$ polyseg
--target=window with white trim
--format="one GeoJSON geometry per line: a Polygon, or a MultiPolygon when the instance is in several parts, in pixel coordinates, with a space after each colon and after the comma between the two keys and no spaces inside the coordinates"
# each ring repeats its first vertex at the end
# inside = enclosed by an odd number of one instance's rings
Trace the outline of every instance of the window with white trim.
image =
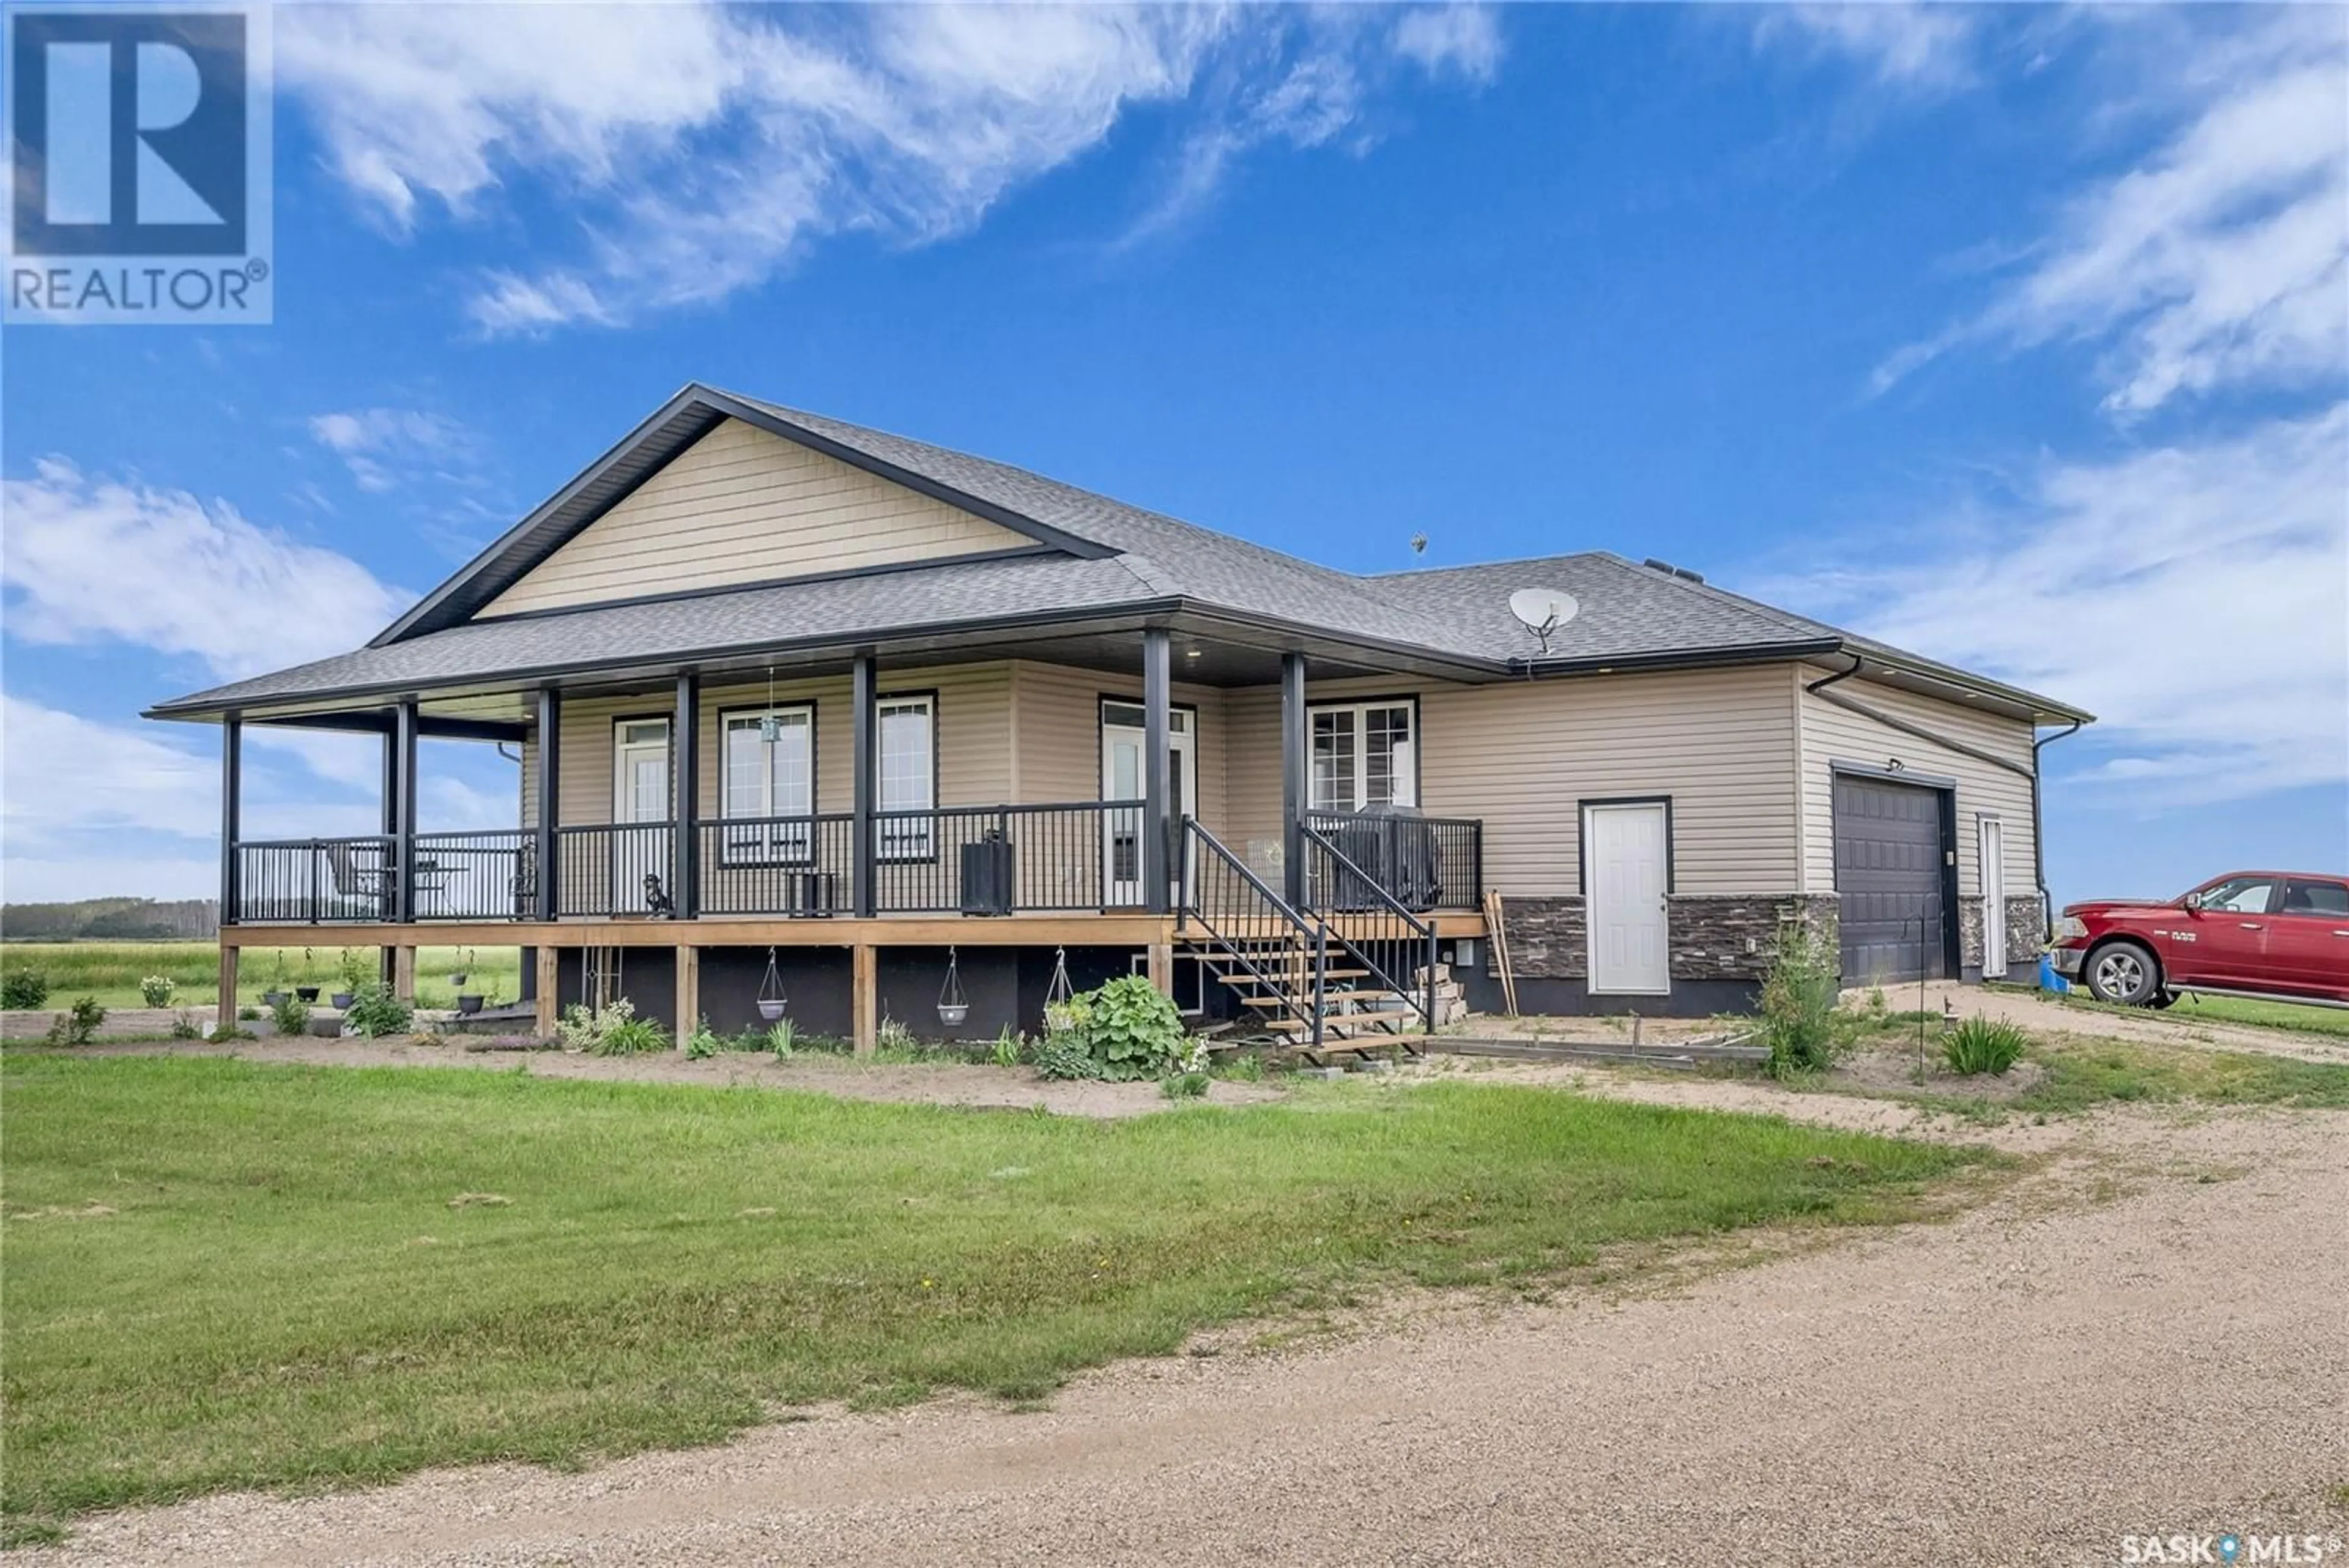
{"type": "Polygon", "coordinates": [[[1348,704],[1317,704],[1309,709],[1310,753],[1309,809],[1318,812],[1351,812],[1380,805],[1417,805],[1414,702],[1382,701],[1348,704]]]}
{"type": "Polygon", "coordinates": [[[926,694],[880,699],[875,704],[877,810],[883,815],[878,826],[878,855],[883,858],[926,858],[934,853],[933,819],[927,815],[896,817],[892,813],[932,813],[936,808],[935,790],[936,767],[935,697],[926,694]]]}
{"type": "MultiPolygon", "coordinates": [[[[722,817],[736,819],[812,818],[814,810],[813,776],[814,709],[809,704],[731,711],[720,714],[720,806],[722,817]]],[[[725,828],[724,855],[727,864],[807,864],[812,859],[813,826],[812,820],[785,821],[752,820],[725,828]]]]}

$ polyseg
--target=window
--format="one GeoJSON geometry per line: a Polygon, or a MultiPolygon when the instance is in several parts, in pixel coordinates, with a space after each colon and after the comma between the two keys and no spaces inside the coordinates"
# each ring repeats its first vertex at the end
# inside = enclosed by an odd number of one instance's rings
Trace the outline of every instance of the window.
{"type": "MultiPolygon", "coordinates": [[[[813,811],[813,708],[808,704],[720,714],[721,815],[733,819],[812,818],[813,811]]],[[[723,855],[728,864],[809,864],[812,857],[812,821],[753,820],[725,828],[723,855]]]]}
{"type": "Polygon", "coordinates": [[[2238,877],[2226,879],[2203,889],[2200,894],[2200,907],[2208,910],[2243,914],[2265,914],[2273,907],[2274,878],[2257,877],[2238,877]]]}
{"type": "MultiPolygon", "coordinates": [[[[1141,704],[1105,699],[1102,705],[1102,722],[1108,727],[1144,730],[1146,726],[1146,711],[1141,704]]],[[[1189,732],[1193,720],[1193,711],[1187,707],[1170,705],[1168,716],[1170,734],[1185,734],[1189,732]]]]}
{"type": "Polygon", "coordinates": [[[2349,917],[2349,884],[2327,880],[2292,878],[2286,882],[2279,912],[2339,918],[2349,917]]]}
{"type": "Polygon", "coordinates": [[[932,817],[936,804],[935,697],[926,695],[884,698],[876,702],[877,758],[878,851],[882,859],[928,858],[934,852],[932,817]],[[892,813],[920,813],[911,816],[891,816],[892,813]]]}
{"type": "Polygon", "coordinates": [[[1389,702],[1314,706],[1309,713],[1311,756],[1309,809],[1319,812],[1350,812],[1378,805],[1417,805],[1414,702],[1389,702]]]}

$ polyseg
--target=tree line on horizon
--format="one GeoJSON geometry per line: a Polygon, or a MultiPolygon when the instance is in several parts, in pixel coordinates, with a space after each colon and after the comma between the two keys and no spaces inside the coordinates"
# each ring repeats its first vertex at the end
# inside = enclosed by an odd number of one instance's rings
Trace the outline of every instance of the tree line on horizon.
{"type": "Polygon", "coordinates": [[[21,941],[206,940],[218,936],[218,900],[209,898],[170,900],[116,896],[67,902],[0,904],[0,940],[21,941]]]}

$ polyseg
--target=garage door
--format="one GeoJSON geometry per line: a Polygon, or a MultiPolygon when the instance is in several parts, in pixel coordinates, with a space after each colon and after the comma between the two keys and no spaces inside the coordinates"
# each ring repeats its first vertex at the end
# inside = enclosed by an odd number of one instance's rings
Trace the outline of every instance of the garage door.
{"type": "Polygon", "coordinates": [[[1840,774],[1835,781],[1836,885],[1840,895],[1841,968],[1847,986],[1941,977],[1945,974],[1941,803],[1934,789],[1840,774]]]}

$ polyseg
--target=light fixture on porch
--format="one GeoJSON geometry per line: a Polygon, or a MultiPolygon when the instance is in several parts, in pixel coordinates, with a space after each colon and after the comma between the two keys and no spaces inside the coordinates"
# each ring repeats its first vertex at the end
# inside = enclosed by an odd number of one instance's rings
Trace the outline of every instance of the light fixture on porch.
{"type": "Polygon", "coordinates": [[[787,998],[780,975],[775,948],[770,947],[765,972],[757,995],[757,1008],[763,1020],[771,1023],[782,1018],[787,1005],[787,998]]]}
{"type": "Polygon", "coordinates": [[[948,969],[936,1007],[937,1014],[942,1024],[948,1027],[958,1026],[964,1023],[969,1011],[968,1001],[958,981],[958,961],[956,949],[950,946],[948,969]]]}

